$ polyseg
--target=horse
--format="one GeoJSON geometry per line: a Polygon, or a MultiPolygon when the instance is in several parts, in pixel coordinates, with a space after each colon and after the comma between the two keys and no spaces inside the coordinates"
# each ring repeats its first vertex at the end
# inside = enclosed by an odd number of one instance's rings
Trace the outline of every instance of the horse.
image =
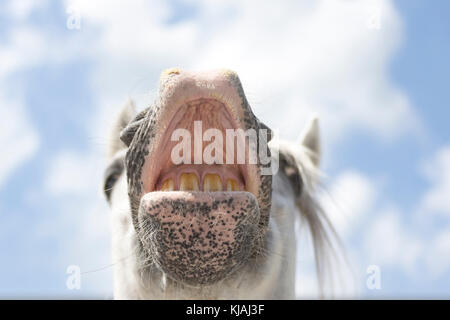
{"type": "Polygon", "coordinates": [[[237,73],[226,69],[196,72],[175,68],[162,71],[157,97],[152,105],[137,114],[132,99],[125,104],[111,130],[108,152],[108,165],[105,171],[104,192],[112,213],[112,243],[114,264],[114,299],[294,299],[297,257],[296,224],[300,219],[308,224],[313,242],[317,276],[321,287],[333,244],[332,236],[335,232],[316,195],[317,186],[320,182],[321,149],[318,119],[314,116],[300,134],[300,139],[296,143],[281,140],[262,122],[253,113],[237,73]]]}

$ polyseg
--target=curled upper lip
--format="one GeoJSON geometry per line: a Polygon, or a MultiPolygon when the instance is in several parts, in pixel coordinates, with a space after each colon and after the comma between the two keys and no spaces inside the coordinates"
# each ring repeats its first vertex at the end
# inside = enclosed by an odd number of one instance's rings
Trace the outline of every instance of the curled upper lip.
{"type": "MultiPolygon", "coordinates": [[[[198,99],[209,99],[217,101],[223,104],[232,122],[234,129],[241,129],[245,130],[247,126],[243,122],[245,112],[244,107],[244,103],[237,90],[230,81],[229,76],[226,72],[222,74],[220,72],[212,77],[210,73],[203,74],[201,73],[189,73],[173,76],[176,78],[165,80],[160,80],[164,83],[160,93],[159,105],[153,122],[157,124],[157,129],[154,130],[155,133],[151,140],[142,172],[141,180],[143,183],[145,193],[154,191],[157,185],[164,163],[161,163],[161,156],[164,152],[166,145],[165,141],[169,141],[170,136],[171,124],[178,111],[183,104],[198,99]]],[[[255,165],[244,164],[239,166],[247,190],[257,196],[258,188],[255,184],[247,183],[256,176],[256,172],[255,165]]]]}
{"type": "MultiPolygon", "coordinates": [[[[156,169],[152,174],[150,178],[154,182],[150,187],[149,191],[154,190],[158,190],[162,183],[168,179],[172,179],[177,183],[181,174],[186,173],[192,173],[196,174],[199,181],[202,182],[206,174],[216,174],[220,176],[222,182],[225,184],[226,179],[232,179],[239,184],[241,190],[246,190],[246,180],[248,177],[246,165],[230,164],[206,164],[202,162],[201,164],[194,164],[193,155],[188,164],[168,165],[171,161],[169,157],[171,154],[167,148],[170,145],[172,132],[177,126],[177,122],[186,115],[180,114],[181,108],[177,108],[175,113],[167,126],[165,131],[161,136],[159,143],[159,151],[152,160],[156,165],[156,169]]],[[[225,109],[225,115],[222,115],[223,118],[227,118],[229,123],[234,127],[230,129],[237,129],[231,119],[228,111],[228,107],[224,104],[220,103],[225,109]]],[[[223,111],[219,106],[216,111],[217,114],[223,111]]],[[[204,143],[202,148],[208,144],[204,143]]]]}

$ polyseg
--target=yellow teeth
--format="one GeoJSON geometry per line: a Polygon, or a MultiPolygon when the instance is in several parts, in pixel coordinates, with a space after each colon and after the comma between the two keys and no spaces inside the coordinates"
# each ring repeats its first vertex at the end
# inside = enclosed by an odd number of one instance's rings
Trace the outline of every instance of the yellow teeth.
{"type": "Polygon", "coordinates": [[[182,191],[186,191],[190,190],[193,191],[198,191],[199,189],[199,182],[196,174],[190,173],[183,173],[185,174],[181,174],[179,184],[179,190],[182,191]]]}
{"type": "Polygon", "coordinates": [[[161,187],[161,191],[174,191],[175,187],[174,185],[174,181],[171,179],[169,179],[165,181],[161,187]]]}
{"type": "MultiPolygon", "coordinates": [[[[195,173],[182,173],[179,179],[179,191],[200,191],[199,180],[195,173]]],[[[203,191],[208,192],[219,192],[223,190],[223,184],[221,179],[218,174],[206,174],[203,179],[203,191]]],[[[233,179],[226,179],[225,188],[226,191],[240,191],[239,185],[237,181],[233,179]]],[[[177,190],[173,179],[166,179],[159,190],[164,191],[175,191],[177,190]]]]}
{"type": "Polygon", "coordinates": [[[238,182],[232,179],[227,179],[226,182],[226,190],[229,191],[239,191],[239,187],[238,182]]]}
{"type": "Polygon", "coordinates": [[[222,181],[219,175],[215,174],[207,174],[204,176],[203,183],[203,191],[222,191],[223,188],[222,181]]]}

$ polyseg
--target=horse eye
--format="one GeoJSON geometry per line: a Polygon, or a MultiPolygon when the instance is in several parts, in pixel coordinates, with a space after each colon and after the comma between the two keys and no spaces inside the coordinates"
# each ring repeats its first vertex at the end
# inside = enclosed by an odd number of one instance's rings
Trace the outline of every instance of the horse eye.
{"type": "Polygon", "coordinates": [[[303,181],[300,174],[298,169],[292,156],[288,154],[284,154],[280,153],[279,158],[280,167],[284,172],[284,173],[289,180],[294,190],[294,193],[298,196],[300,196],[302,192],[303,188],[303,181]]]}
{"type": "Polygon", "coordinates": [[[113,165],[106,170],[105,178],[105,182],[103,188],[105,194],[108,201],[110,200],[111,194],[114,186],[117,181],[120,177],[123,170],[123,166],[113,165]]]}

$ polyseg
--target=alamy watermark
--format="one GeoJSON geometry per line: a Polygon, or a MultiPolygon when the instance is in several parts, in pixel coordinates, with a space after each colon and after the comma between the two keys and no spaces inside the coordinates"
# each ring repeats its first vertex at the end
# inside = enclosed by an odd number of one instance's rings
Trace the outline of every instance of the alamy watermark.
{"type": "Polygon", "coordinates": [[[367,277],[366,281],[366,285],[369,290],[381,290],[381,270],[379,266],[377,265],[369,265],[366,270],[367,277]]]}
{"type": "Polygon", "coordinates": [[[372,6],[368,8],[368,17],[366,21],[366,27],[369,29],[376,30],[380,30],[381,28],[381,20],[382,12],[380,7],[376,6],[372,6]]]}
{"type": "Polygon", "coordinates": [[[80,290],[81,288],[81,268],[77,265],[71,265],[67,267],[66,272],[67,275],[66,284],[67,289],[72,290],[80,290]]]}
{"type": "MultiPolygon", "coordinates": [[[[225,133],[217,128],[209,128],[203,132],[203,126],[202,121],[194,121],[193,138],[190,130],[180,128],[173,130],[170,141],[178,143],[171,149],[171,160],[175,165],[186,164],[205,164],[209,165],[216,164],[222,165],[225,164],[262,164],[261,175],[274,175],[278,170],[278,156],[269,156],[268,151],[269,147],[268,142],[270,134],[267,129],[249,129],[244,131],[243,129],[225,129],[225,133]]],[[[271,153],[276,153],[279,151],[277,134],[273,133],[270,145],[271,153]]]]}
{"type": "Polygon", "coordinates": [[[67,6],[66,13],[69,15],[66,21],[66,25],[69,30],[74,30],[74,29],[78,30],[81,29],[81,16],[79,8],[76,6],[72,5],[68,7],[67,6]]]}

